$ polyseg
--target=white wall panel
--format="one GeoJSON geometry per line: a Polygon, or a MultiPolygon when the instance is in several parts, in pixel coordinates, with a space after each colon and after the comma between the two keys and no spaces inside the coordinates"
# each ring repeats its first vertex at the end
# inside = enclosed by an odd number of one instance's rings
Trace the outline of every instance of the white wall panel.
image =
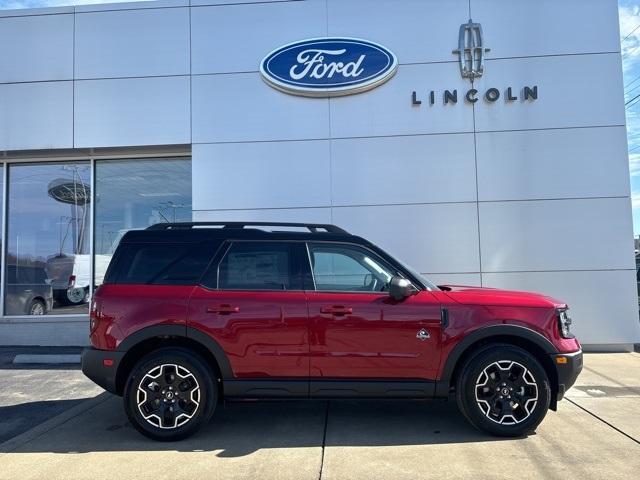
{"type": "Polygon", "coordinates": [[[63,148],[71,148],[73,144],[73,88],[71,80],[62,82],[47,82],[6,84],[0,85],[0,150],[46,149],[63,148]]]}
{"type": "Polygon", "coordinates": [[[468,21],[468,0],[434,0],[430,1],[418,0],[388,1],[354,0],[328,0],[329,28],[329,35],[364,38],[382,44],[396,54],[400,63],[412,63],[439,62],[457,60],[456,56],[451,53],[458,45],[458,31],[460,24],[468,21]]]}
{"type": "Polygon", "coordinates": [[[73,79],[73,15],[64,15],[47,15],[0,18],[0,83],[73,79]]]}
{"type": "Polygon", "coordinates": [[[202,211],[194,210],[193,215],[195,221],[244,221],[277,222],[295,222],[318,223],[331,223],[331,208],[300,208],[298,209],[272,209],[232,210],[214,210],[202,211]]]}
{"type": "Polygon", "coordinates": [[[95,80],[75,81],[75,147],[81,147],[180,144],[190,143],[189,77],[157,77],[151,78],[95,80]]]}
{"type": "Polygon", "coordinates": [[[498,2],[494,0],[471,0],[471,15],[474,21],[481,22],[484,31],[486,46],[492,49],[487,54],[487,58],[496,58],[520,56],[568,54],[620,51],[620,33],[618,27],[618,5],[616,0],[535,0],[511,0],[507,2],[498,2]]]}
{"type": "Polygon", "coordinates": [[[75,66],[75,78],[105,78],[188,74],[190,70],[189,61],[189,8],[165,8],[84,13],[76,15],[75,66]]]}
{"type": "Polygon", "coordinates": [[[330,190],[329,141],[320,141],[235,143],[231,144],[210,144],[194,145],[192,153],[193,189],[193,209],[238,209],[330,206],[330,190]]]}
{"type": "Polygon", "coordinates": [[[327,99],[297,97],[280,92],[267,86],[256,72],[246,74],[212,75],[195,76],[192,80],[193,143],[230,142],[273,140],[322,139],[329,136],[329,107],[327,99]]]}
{"type": "Polygon", "coordinates": [[[352,233],[363,236],[412,266],[416,271],[437,273],[458,272],[462,273],[479,271],[477,212],[475,203],[460,203],[456,204],[444,204],[333,208],[333,223],[352,233]]]}
{"type": "Polygon", "coordinates": [[[480,286],[481,284],[480,273],[465,273],[457,274],[453,273],[449,274],[435,274],[425,273],[422,275],[436,285],[452,285],[475,286],[480,286]]]}
{"type": "Polygon", "coordinates": [[[191,5],[194,6],[222,5],[235,4],[241,4],[264,3],[289,3],[298,2],[301,0],[191,0],[191,5]]]}
{"type": "Polygon", "coordinates": [[[331,149],[332,167],[332,196],[334,205],[356,205],[475,201],[476,195],[474,148],[473,134],[453,134],[449,135],[432,135],[333,140],[331,149]]]}
{"type": "Polygon", "coordinates": [[[629,195],[629,171],[625,127],[607,127],[603,128],[589,128],[482,133],[477,134],[478,192],[480,200],[494,200],[597,197],[629,195]]]}
{"type": "Polygon", "coordinates": [[[309,0],[301,2],[271,2],[256,4],[217,6],[192,9],[192,56],[193,74],[208,73],[258,71],[261,60],[271,51],[285,44],[304,39],[326,36],[327,27],[326,16],[326,6],[324,0],[309,0]]]}
{"type": "Polygon", "coordinates": [[[184,6],[189,6],[190,2],[189,0],[155,0],[151,1],[147,0],[145,1],[118,3],[106,3],[102,4],[98,3],[94,4],[80,5],[75,6],[76,12],[91,12],[98,11],[121,10],[155,9],[160,8],[184,6]]]}
{"type": "Polygon", "coordinates": [[[538,273],[483,273],[484,286],[531,291],[535,291],[552,296],[569,304],[573,323],[571,329],[583,344],[608,344],[640,342],[640,324],[638,320],[638,309],[635,274],[634,270],[621,271],[546,272],[538,273]]]}
{"type": "Polygon", "coordinates": [[[579,270],[586,269],[621,269],[634,268],[633,251],[633,238],[631,216],[631,203],[629,198],[600,198],[602,199],[539,201],[521,201],[480,203],[480,224],[483,272],[502,271],[579,270]]]}
{"type": "Polygon", "coordinates": [[[363,94],[335,98],[331,100],[331,132],[333,137],[346,137],[464,132],[473,132],[473,112],[469,105],[463,104],[464,93],[469,87],[469,82],[461,78],[456,64],[444,64],[410,65],[400,66],[395,76],[382,86],[363,94]],[[458,90],[458,104],[443,105],[443,89],[458,90]],[[422,101],[421,106],[412,106],[411,96],[414,89],[422,101]],[[435,105],[428,105],[429,90],[437,91],[435,105]]]}
{"type": "Polygon", "coordinates": [[[483,95],[488,88],[495,87],[501,91],[500,99],[491,104],[482,98],[475,104],[476,126],[478,131],[616,125],[625,125],[625,119],[620,54],[608,54],[566,56],[485,61],[485,74],[475,82],[475,86],[483,95]],[[538,85],[538,100],[523,100],[522,87],[538,85]],[[506,89],[510,85],[519,100],[506,102],[506,89]]]}

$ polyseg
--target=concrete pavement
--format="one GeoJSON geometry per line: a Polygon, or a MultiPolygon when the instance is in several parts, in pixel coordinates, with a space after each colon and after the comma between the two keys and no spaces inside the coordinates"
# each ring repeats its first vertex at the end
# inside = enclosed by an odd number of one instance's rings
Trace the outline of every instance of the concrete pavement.
{"type": "Polygon", "coordinates": [[[218,409],[213,421],[196,436],[181,442],[166,444],[150,441],[139,435],[127,422],[120,399],[104,393],[79,403],[60,415],[0,445],[0,479],[55,479],[158,478],[185,479],[201,478],[320,479],[516,478],[628,478],[637,476],[640,463],[640,354],[592,354],[586,356],[584,372],[557,412],[550,412],[536,434],[522,439],[499,439],[477,432],[465,422],[453,404],[404,401],[364,401],[232,403],[218,409]]]}

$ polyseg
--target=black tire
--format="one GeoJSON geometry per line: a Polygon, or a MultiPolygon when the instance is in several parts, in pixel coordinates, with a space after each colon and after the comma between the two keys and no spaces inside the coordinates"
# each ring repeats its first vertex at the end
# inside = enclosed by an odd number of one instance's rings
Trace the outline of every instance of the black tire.
{"type": "Polygon", "coordinates": [[[534,431],[546,415],[551,400],[551,390],[547,374],[538,360],[524,349],[508,344],[494,344],[482,349],[470,357],[463,366],[456,383],[456,399],[460,410],[471,424],[481,430],[497,436],[518,437],[534,431]]]}
{"type": "Polygon", "coordinates": [[[123,396],[125,410],[131,424],[146,437],[161,441],[176,441],[190,436],[210,420],[216,406],[218,393],[212,372],[198,355],[188,350],[180,348],[163,348],[147,355],[138,361],[128,377],[123,396]]]}
{"type": "Polygon", "coordinates": [[[46,305],[43,301],[38,299],[35,299],[30,302],[27,312],[28,315],[46,315],[47,311],[46,305]]]}

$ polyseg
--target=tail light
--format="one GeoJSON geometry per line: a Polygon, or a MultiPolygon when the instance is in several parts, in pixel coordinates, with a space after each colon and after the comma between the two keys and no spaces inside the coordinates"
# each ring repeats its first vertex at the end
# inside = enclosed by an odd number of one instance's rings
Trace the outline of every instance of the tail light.
{"type": "Polygon", "coordinates": [[[68,287],[70,288],[74,288],[75,286],[76,281],[76,277],[75,275],[71,275],[69,278],[68,283],[68,287]]]}
{"type": "Polygon", "coordinates": [[[98,325],[99,320],[99,316],[97,300],[95,299],[94,298],[91,302],[90,313],[90,335],[94,332],[98,325]]]}

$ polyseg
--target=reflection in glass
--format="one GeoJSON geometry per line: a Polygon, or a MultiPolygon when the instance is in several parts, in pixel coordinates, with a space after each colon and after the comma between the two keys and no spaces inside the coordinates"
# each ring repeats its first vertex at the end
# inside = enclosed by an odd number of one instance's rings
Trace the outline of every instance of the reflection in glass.
{"type": "Polygon", "coordinates": [[[95,161],[95,175],[96,203],[95,208],[95,240],[94,244],[95,256],[95,286],[102,284],[109,262],[117,245],[126,231],[133,229],[143,229],[156,223],[190,221],[192,217],[191,162],[190,158],[159,158],[153,159],[111,160],[95,161]]]}
{"type": "Polygon", "coordinates": [[[9,166],[5,305],[5,315],[28,315],[86,313],[89,296],[90,274],[90,262],[89,241],[91,235],[90,214],[90,162],[66,162],[53,164],[24,165],[18,164],[9,166]]]}

